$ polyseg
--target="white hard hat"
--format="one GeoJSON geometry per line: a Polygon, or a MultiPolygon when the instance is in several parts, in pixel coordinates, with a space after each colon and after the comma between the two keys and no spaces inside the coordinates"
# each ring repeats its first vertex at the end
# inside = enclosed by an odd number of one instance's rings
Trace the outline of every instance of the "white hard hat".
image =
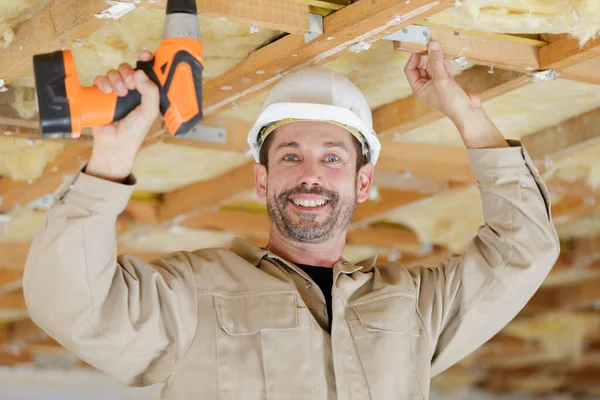
{"type": "Polygon", "coordinates": [[[363,147],[363,154],[368,154],[368,158],[371,163],[376,164],[380,150],[380,143],[373,129],[371,110],[361,91],[348,79],[344,76],[324,67],[309,67],[287,75],[272,88],[264,104],[260,115],[248,135],[248,142],[255,160],[259,162],[260,147],[267,135],[277,127],[293,121],[319,121],[330,122],[345,128],[357,138],[363,147]]]}

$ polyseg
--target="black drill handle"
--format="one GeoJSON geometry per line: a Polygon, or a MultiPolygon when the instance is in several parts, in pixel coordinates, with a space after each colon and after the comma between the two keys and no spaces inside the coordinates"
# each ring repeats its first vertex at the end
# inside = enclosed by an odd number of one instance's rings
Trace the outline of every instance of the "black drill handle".
{"type": "MultiPolygon", "coordinates": [[[[132,111],[141,104],[141,94],[135,89],[129,91],[125,97],[118,96],[112,123],[116,122],[124,118],[132,111]]],[[[138,61],[135,70],[143,70],[150,79],[152,81],[159,87],[160,100],[161,106],[161,112],[164,116],[166,109],[163,110],[162,103],[168,103],[168,99],[165,90],[161,86],[157,76],[153,70],[154,60],[146,62],[138,61]]]]}

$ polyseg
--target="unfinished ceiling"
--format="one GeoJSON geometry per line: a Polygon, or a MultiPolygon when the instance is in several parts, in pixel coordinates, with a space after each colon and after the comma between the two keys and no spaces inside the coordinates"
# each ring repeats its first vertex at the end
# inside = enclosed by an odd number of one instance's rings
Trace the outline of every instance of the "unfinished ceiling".
{"type": "MultiPolygon", "coordinates": [[[[480,350],[433,381],[436,395],[465,399],[465,392],[477,387],[477,399],[505,395],[600,395],[600,337],[598,305],[600,285],[600,85],[600,0],[531,0],[401,1],[316,2],[311,0],[237,0],[233,2],[198,0],[205,60],[204,83],[205,125],[223,127],[227,140],[210,142],[168,138],[158,121],[137,157],[134,171],[138,180],[135,195],[118,221],[119,249],[150,259],[171,251],[226,245],[237,235],[262,246],[268,238],[269,224],[265,207],[253,194],[252,161],[245,144],[246,133],[259,112],[269,84],[295,68],[318,62],[346,75],[366,94],[383,147],[371,199],[358,206],[343,255],[355,262],[378,253],[380,261],[395,260],[409,264],[435,264],[453,252],[461,252],[483,223],[479,194],[459,134],[450,121],[415,101],[402,71],[412,51],[423,51],[419,44],[379,39],[413,23],[430,27],[431,38],[441,41],[461,85],[479,93],[490,116],[508,138],[522,140],[544,177],[553,196],[553,214],[564,248],[554,271],[518,318],[480,350]],[[325,34],[305,43],[309,11],[325,15],[325,34]]],[[[156,50],[162,33],[165,1],[145,0],[106,3],[102,0],[0,0],[0,75],[9,91],[0,93],[0,211],[0,248],[5,256],[0,268],[1,365],[56,359],[60,348],[27,321],[19,280],[29,242],[42,223],[53,192],[68,174],[76,173],[89,157],[92,139],[86,135],[77,141],[42,140],[39,131],[30,56],[63,48],[72,49],[83,85],[123,62],[134,63],[140,50],[156,50]],[[113,5],[127,3],[132,10],[114,19],[95,17],[113,5]]]]}

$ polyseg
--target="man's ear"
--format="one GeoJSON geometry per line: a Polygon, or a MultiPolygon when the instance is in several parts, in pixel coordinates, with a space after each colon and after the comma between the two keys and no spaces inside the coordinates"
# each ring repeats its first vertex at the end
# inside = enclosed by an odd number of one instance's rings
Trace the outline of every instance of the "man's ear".
{"type": "Polygon", "coordinates": [[[369,196],[371,186],[373,182],[374,176],[374,167],[372,163],[368,163],[359,169],[357,176],[356,185],[357,202],[361,203],[367,200],[369,196]]]}
{"type": "Polygon", "coordinates": [[[257,163],[254,167],[254,177],[256,190],[256,194],[259,200],[266,201],[267,195],[267,171],[265,166],[257,163]]]}

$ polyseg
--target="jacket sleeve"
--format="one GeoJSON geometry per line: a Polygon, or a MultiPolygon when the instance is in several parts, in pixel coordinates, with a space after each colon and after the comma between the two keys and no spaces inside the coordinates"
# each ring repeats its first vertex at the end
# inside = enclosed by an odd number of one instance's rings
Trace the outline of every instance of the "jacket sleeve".
{"type": "Polygon", "coordinates": [[[134,189],[135,181],[132,175],[125,184],[119,184],[80,173],[71,182],[67,182],[57,193],[57,200],[49,210],[44,224],[32,242],[26,263],[23,280],[23,287],[26,303],[32,320],[67,349],[91,365],[103,371],[116,380],[127,385],[142,386],[165,381],[176,363],[189,347],[195,331],[197,315],[197,303],[193,273],[185,253],[175,253],[163,259],[148,263],[132,255],[117,255],[116,232],[116,218],[123,211],[134,189]]]}
{"type": "Polygon", "coordinates": [[[491,338],[514,318],[539,288],[553,266],[560,252],[559,240],[551,218],[549,194],[526,150],[516,141],[509,140],[510,148],[468,149],[470,162],[480,190],[485,223],[470,243],[464,254],[455,256],[433,268],[418,267],[410,270],[418,291],[417,312],[431,344],[432,378],[471,353],[491,338]]]}

